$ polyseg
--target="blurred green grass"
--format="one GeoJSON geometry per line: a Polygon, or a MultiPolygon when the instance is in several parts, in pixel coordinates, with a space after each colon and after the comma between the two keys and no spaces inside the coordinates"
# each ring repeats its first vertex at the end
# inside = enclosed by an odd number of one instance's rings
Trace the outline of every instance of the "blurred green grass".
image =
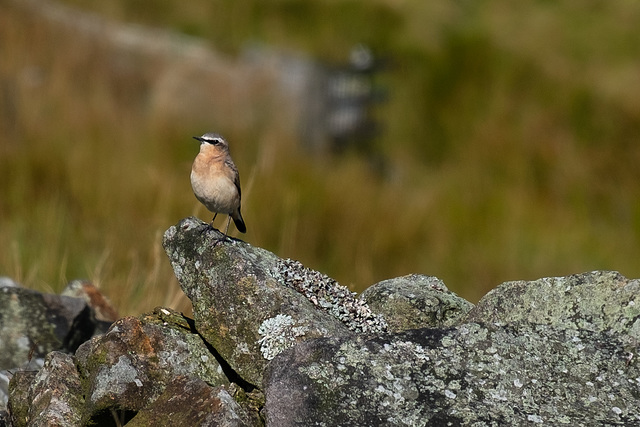
{"type": "MultiPolygon", "coordinates": [[[[233,59],[247,41],[257,41],[333,62],[344,59],[353,44],[365,41],[392,63],[383,79],[392,97],[377,110],[386,128],[374,147],[387,160],[384,174],[375,173],[366,159],[352,152],[340,157],[309,155],[285,129],[275,107],[266,102],[252,128],[237,119],[224,122],[195,109],[174,117],[148,106],[160,64],[114,54],[109,46],[51,24],[9,1],[0,4],[0,264],[0,275],[9,275],[31,288],[57,292],[72,278],[87,277],[99,285],[124,314],[136,314],[161,304],[188,310],[160,244],[163,231],[192,213],[207,221],[210,215],[191,195],[188,170],[198,148],[190,136],[214,129],[227,135],[243,182],[243,214],[248,226],[247,241],[324,272],[358,291],[382,279],[412,273],[436,275],[455,291],[473,302],[502,281],[575,273],[595,269],[615,269],[630,277],[640,276],[640,34],[635,30],[640,8],[635,2],[474,2],[236,1],[82,2],[69,0],[65,3],[90,9],[115,20],[169,28],[203,38],[233,59]]],[[[250,99],[265,99],[257,82],[246,90],[250,99]]]]}

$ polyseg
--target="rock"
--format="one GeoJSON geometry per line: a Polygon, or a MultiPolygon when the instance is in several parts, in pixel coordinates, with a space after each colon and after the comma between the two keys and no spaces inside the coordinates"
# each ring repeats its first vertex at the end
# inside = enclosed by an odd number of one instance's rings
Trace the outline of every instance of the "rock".
{"type": "MultiPolygon", "coordinates": [[[[269,359],[283,349],[308,339],[330,336],[353,336],[347,325],[326,311],[318,309],[310,299],[283,281],[287,271],[281,260],[272,253],[240,241],[228,238],[196,218],[188,218],[168,229],[164,236],[163,244],[183,290],[192,301],[196,329],[220,354],[243,379],[255,386],[262,383],[262,375],[269,359]]],[[[322,304],[331,305],[328,301],[323,300],[322,304]]],[[[332,286],[322,283],[323,288],[332,286]]]]}
{"type": "Polygon", "coordinates": [[[319,339],[302,343],[278,355],[271,363],[265,376],[266,403],[264,412],[268,426],[398,425],[402,426],[451,425],[522,425],[536,423],[548,425],[582,425],[586,419],[593,425],[640,425],[640,407],[638,398],[640,371],[638,363],[629,363],[620,338],[603,333],[527,324],[506,327],[470,323],[449,329],[417,329],[367,340],[339,338],[319,339]]]}
{"type": "Polygon", "coordinates": [[[224,386],[212,387],[200,379],[191,377],[179,376],[173,379],[162,394],[151,404],[141,410],[127,423],[128,427],[165,426],[177,427],[210,426],[246,427],[264,425],[257,420],[252,420],[246,410],[235,401],[224,386]]]}
{"type": "Polygon", "coordinates": [[[383,316],[389,327],[389,332],[399,332],[410,329],[433,327],[448,327],[454,325],[473,308],[473,304],[461,298],[449,290],[441,280],[435,277],[414,274],[383,281],[372,285],[359,296],[374,312],[383,316]]]}
{"type": "MultiPolygon", "coordinates": [[[[195,218],[188,218],[166,231],[163,243],[181,286],[193,304],[194,320],[162,307],[150,314],[117,320],[105,334],[96,336],[78,347],[74,356],[53,351],[37,373],[23,370],[0,371],[0,382],[11,377],[9,408],[14,425],[262,425],[282,427],[302,425],[483,425],[640,425],[640,360],[636,355],[640,338],[640,312],[635,297],[640,294],[640,280],[629,280],[614,272],[592,272],[567,277],[505,283],[485,296],[476,307],[453,294],[435,277],[412,275],[379,282],[358,297],[333,279],[293,261],[225,236],[195,218]]],[[[27,325],[54,324],[46,330],[66,352],[78,341],[83,311],[93,320],[93,311],[87,309],[93,289],[84,282],[75,282],[69,289],[84,299],[52,298],[58,305],[83,303],[62,321],[48,311],[47,296],[15,287],[0,286],[0,301],[13,317],[2,316],[1,339],[22,345],[22,359],[36,363],[42,349],[30,344],[30,333],[18,334],[5,326],[7,319],[27,325]]]]}
{"type": "Polygon", "coordinates": [[[275,268],[271,271],[275,278],[282,284],[297,291],[311,302],[315,307],[339,320],[352,331],[365,334],[379,334],[387,331],[387,323],[383,317],[374,313],[366,303],[357,298],[355,294],[329,277],[323,274],[305,267],[300,262],[289,259],[280,259],[277,263],[275,268]]]}
{"type": "Polygon", "coordinates": [[[533,281],[519,281],[507,282],[492,290],[480,300],[477,306],[468,313],[465,321],[508,324],[525,322],[535,324],[553,325],[560,328],[581,329],[592,331],[606,331],[627,336],[640,343],[640,280],[629,280],[617,272],[607,271],[595,271],[563,277],[544,278],[533,281]]]}
{"type": "Polygon", "coordinates": [[[72,356],[59,352],[51,352],[46,356],[43,368],[38,373],[16,374],[12,380],[12,388],[16,390],[22,390],[23,393],[12,393],[9,408],[12,415],[13,426],[58,426],[62,427],[83,425],[80,418],[81,410],[84,401],[81,386],[81,381],[72,356]],[[24,386],[18,386],[21,381],[24,386]],[[28,394],[23,391],[28,389],[28,394]]]}
{"type": "Polygon", "coordinates": [[[80,372],[85,380],[86,408],[84,421],[92,420],[113,409],[135,412],[146,406],[162,394],[169,383],[177,376],[192,376],[203,380],[213,385],[228,384],[229,381],[207,345],[192,328],[192,324],[181,315],[168,309],[159,308],[153,314],[140,316],[140,318],[126,317],[115,322],[106,334],[95,338],[81,346],[78,350],[76,356],[80,372]]]}
{"type": "Polygon", "coordinates": [[[9,395],[9,385],[12,378],[16,373],[27,372],[35,372],[42,368],[44,364],[44,358],[32,358],[31,360],[19,367],[0,371],[0,411],[6,409],[9,395]]]}
{"type": "Polygon", "coordinates": [[[0,411],[6,410],[9,395],[8,391],[9,385],[10,380],[13,374],[7,370],[2,370],[4,371],[0,371],[0,411]]]}
{"type": "Polygon", "coordinates": [[[118,312],[106,296],[101,293],[93,284],[85,280],[74,280],[67,285],[61,294],[62,295],[78,298],[82,298],[93,311],[95,315],[96,320],[110,324],[119,318],[118,312]]]}
{"type": "Polygon", "coordinates": [[[0,427],[10,426],[10,417],[7,411],[5,410],[0,410],[0,427]]]}
{"type": "Polygon", "coordinates": [[[23,420],[29,420],[28,425],[79,425],[112,423],[115,416],[125,424],[141,410],[153,404],[178,377],[189,378],[190,384],[196,384],[192,380],[206,382],[212,386],[229,385],[229,381],[211,349],[193,329],[193,321],[168,309],[160,308],[151,314],[143,315],[138,318],[126,317],[116,321],[105,335],[95,337],[78,348],[75,357],[55,352],[49,354],[43,368],[36,375],[17,372],[10,383],[10,399],[11,411],[15,425],[27,425],[23,420]]]}
{"type": "Polygon", "coordinates": [[[0,287],[21,287],[19,283],[15,282],[14,280],[9,277],[5,276],[0,276],[0,287]]]}
{"type": "Polygon", "coordinates": [[[265,401],[264,393],[258,388],[254,389],[250,392],[247,392],[236,384],[232,383],[227,389],[229,393],[247,412],[251,421],[250,421],[252,425],[257,425],[264,426],[264,420],[261,414],[265,401]]]}
{"type": "Polygon", "coordinates": [[[10,418],[12,423],[8,425],[21,426],[26,425],[29,419],[29,406],[31,402],[29,394],[30,385],[34,380],[36,375],[36,371],[17,371],[12,374],[9,385],[12,392],[10,394],[7,408],[10,410],[11,414],[10,418]]]}
{"type": "Polygon", "coordinates": [[[40,369],[44,362],[44,356],[51,351],[75,352],[78,346],[100,331],[105,331],[110,323],[97,321],[91,309],[83,299],[42,293],[24,288],[9,278],[0,278],[0,349],[0,411],[7,405],[9,378],[17,371],[40,369]]]}
{"type": "MultiPolygon", "coordinates": [[[[491,292],[451,328],[417,329],[367,340],[325,339],[302,343],[274,358],[265,375],[266,404],[265,409],[267,424],[282,426],[301,425],[321,420],[317,425],[516,425],[534,423],[579,425],[585,420],[597,425],[607,424],[640,425],[640,370],[636,358],[640,313],[636,307],[639,281],[627,279],[615,272],[593,272],[561,278],[547,278],[536,281],[506,283],[491,292]]],[[[391,329],[398,325],[393,316],[386,315],[391,329]]],[[[375,312],[375,300],[363,295],[375,312]]]]}
{"type": "Polygon", "coordinates": [[[86,303],[81,299],[42,293],[18,287],[12,287],[2,286],[0,290],[0,349],[0,369],[8,369],[21,366],[34,357],[42,357],[51,351],[58,350],[72,352],[92,335],[95,327],[91,312],[86,303]]]}

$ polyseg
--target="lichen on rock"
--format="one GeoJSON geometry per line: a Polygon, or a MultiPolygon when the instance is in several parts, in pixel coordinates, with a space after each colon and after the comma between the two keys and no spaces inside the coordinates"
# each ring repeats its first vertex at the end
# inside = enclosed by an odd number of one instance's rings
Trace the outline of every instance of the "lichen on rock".
{"type": "Polygon", "coordinates": [[[375,314],[365,302],[357,298],[356,294],[326,275],[305,267],[300,262],[290,259],[279,259],[275,266],[271,271],[272,275],[284,285],[297,291],[310,301],[317,308],[331,315],[342,322],[351,330],[355,332],[368,334],[383,333],[387,331],[387,323],[382,315],[375,314]]]}
{"type": "MultiPolygon", "coordinates": [[[[165,233],[163,243],[180,284],[193,304],[194,320],[164,307],[145,315],[120,319],[104,334],[82,344],[73,355],[51,354],[38,374],[18,371],[10,382],[12,420],[18,427],[38,418],[51,425],[61,415],[67,425],[111,423],[116,410],[122,425],[154,425],[165,422],[177,425],[333,426],[338,425],[522,425],[530,423],[561,425],[640,425],[640,360],[637,356],[640,339],[640,281],[627,279],[618,273],[599,271],[563,277],[505,283],[489,293],[475,307],[447,289],[443,282],[433,276],[411,275],[379,282],[358,296],[329,277],[294,261],[224,236],[196,218],[186,218],[165,233]]],[[[18,297],[42,300],[39,295],[3,287],[1,300],[10,305],[18,297]]],[[[14,334],[22,352],[30,350],[28,339],[14,334]]],[[[4,314],[2,319],[22,319],[4,314]]]]}
{"type": "Polygon", "coordinates": [[[268,367],[265,410],[268,425],[288,426],[293,425],[387,425],[410,426],[445,425],[523,425],[532,419],[540,419],[549,425],[579,425],[586,418],[594,425],[638,425],[640,421],[637,393],[640,375],[637,364],[625,362],[621,339],[606,334],[521,323],[516,328],[471,323],[448,329],[419,329],[367,339],[360,336],[355,339],[332,338],[304,342],[276,357],[268,367]]]}
{"type": "Polygon", "coordinates": [[[288,315],[279,314],[274,317],[266,319],[259,327],[258,332],[262,337],[258,342],[260,345],[260,350],[263,356],[267,360],[271,360],[281,352],[295,344],[297,338],[305,335],[308,330],[307,326],[301,325],[297,326],[292,317],[288,315]]]}
{"type": "Polygon", "coordinates": [[[410,329],[430,327],[447,327],[455,325],[467,312],[473,308],[473,304],[460,297],[448,289],[442,281],[436,277],[414,274],[382,281],[367,288],[359,297],[364,302],[376,313],[384,316],[388,324],[388,332],[399,332],[410,329]]]}

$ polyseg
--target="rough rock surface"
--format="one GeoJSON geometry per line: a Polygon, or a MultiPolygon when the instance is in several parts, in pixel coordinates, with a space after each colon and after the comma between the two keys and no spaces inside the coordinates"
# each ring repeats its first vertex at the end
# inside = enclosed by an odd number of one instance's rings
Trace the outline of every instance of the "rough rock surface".
{"type": "Polygon", "coordinates": [[[594,271],[594,272],[561,277],[544,278],[533,281],[521,281],[507,282],[489,292],[467,316],[465,321],[508,324],[525,322],[527,323],[553,325],[559,328],[582,329],[593,331],[605,331],[634,339],[636,343],[640,343],[640,280],[629,280],[617,272],[607,271],[594,271]]]}
{"type": "Polygon", "coordinates": [[[419,329],[366,341],[335,338],[309,341],[284,352],[273,360],[266,376],[266,425],[280,426],[309,425],[333,426],[364,425],[466,425],[493,426],[541,423],[548,425],[580,425],[585,419],[597,424],[640,425],[638,393],[640,385],[640,369],[627,363],[621,341],[585,331],[561,331],[542,325],[531,328],[502,328],[472,323],[448,330],[419,329]]]}
{"type": "Polygon", "coordinates": [[[90,338],[95,332],[98,325],[90,308],[82,299],[43,293],[23,288],[16,282],[6,277],[0,277],[0,411],[4,410],[7,404],[9,383],[14,371],[20,371],[38,369],[43,366],[45,354],[54,351],[73,352],[83,342],[90,338]]]}
{"type": "Polygon", "coordinates": [[[30,387],[34,380],[37,373],[37,371],[17,371],[11,375],[10,382],[10,390],[8,408],[11,412],[11,417],[8,413],[5,417],[8,421],[7,425],[25,425],[28,420],[28,411],[31,400],[29,396],[30,387]],[[22,420],[19,422],[16,420],[22,420]]]}
{"type": "Polygon", "coordinates": [[[473,304],[451,292],[441,280],[435,277],[413,274],[379,282],[369,287],[360,295],[360,299],[365,302],[372,311],[379,314],[386,320],[389,332],[399,332],[410,329],[433,327],[447,327],[455,324],[473,308],[473,304]]]}
{"type": "Polygon", "coordinates": [[[81,382],[72,356],[59,352],[51,352],[46,356],[43,368],[36,373],[30,372],[16,374],[12,380],[16,382],[27,381],[29,385],[26,389],[29,393],[21,396],[16,394],[12,395],[9,406],[13,416],[15,425],[44,426],[77,426],[82,425],[80,408],[83,400],[81,382]]]}
{"type": "Polygon", "coordinates": [[[637,281],[628,281],[617,273],[596,272],[526,283],[520,281],[517,293],[509,282],[489,295],[487,302],[481,301],[469,317],[481,322],[480,312],[487,313],[487,323],[465,322],[448,329],[417,329],[367,340],[325,339],[304,343],[284,352],[273,360],[265,377],[266,403],[265,412],[268,425],[289,426],[313,423],[317,425],[476,425],[480,426],[517,425],[543,423],[547,425],[640,425],[640,369],[633,357],[638,348],[634,335],[639,315],[631,310],[640,296],[636,289],[637,281]],[[545,283],[554,283],[553,289],[561,289],[565,298],[552,291],[549,306],[525,307],[529,317],[511,313],[518,321],[507,322],[498,315],[490,315],[499,300],[502,314],[512,307],[517,311],[523,287],[542,298],[545,283]],[[591,299],[597,303],[579,302],[594,292],[593,286],[597,287],[598,296],[591,299]],[[506,296],[514,296],[514,305],[506,296]]]}
{"type": "Polygon", "coordinates": [[[353,335],[347,326],[339,320],[316,308],[312,302],[300,293],[278,281],[274,276],[280,259],[272,253],[240,241],[228,238],[196,218],[187,218],[169,229],[165,234],[163,244],[182,288],[192,302],[196,329],[220,354],[240,376],[253,385],[262,384],[262,374],[270,357],[299,341],[328,336],[353,335]],[[285,338],[280,341],[272,339],[276,334],[285,338]],[[264,347],[265,342],[276,347],[264,347]]]}
{"type": "MultiPolygon", "coordinates": [[[[190,393],[196,393],[206,381],[207,387],[229,386],[229,379],[216,359],[217,355],[193,329],[193,322],[180,314],[164,308],[159,308],[153,313],[136,317],[125,317],[114,323],[107,333],[93,338],[81,346],[74,357],[54,352],[49,354],[43,368],[37,373],[18,372],[13,376],[9,406],[14,425],[105,425],[117,418],[124,424],[136,417],[139,411],[144,411],[139,420],[150,416],[148,406],[160,408],[159,399],[170,399],[167,388],[178,387],[178,378],[183,378],[182,390],[195,389],[190,393]],[[28,392],[24,392],[26,383],[28,392]]],[[[221,399],[220,419],[226,419],[226,411],[237,413],[240,420],[254,420],[249,425],[256,425],[254,418],[248,418],[247,410],[240,411],[224,399],[223,389],[219,389],[212,396],[221,399]]],[[[199,419],[198,413],[186,406],[181,409],[181,414],[189,419],[199,419]]]]}
{"type": "Polygon", "coordinates": [[[127,317],[116,322],[105,335],[95,338],[81,346],[78,350],[76,356],[80,372],[85,380],[86,403],[87,413],[93,416],[110,408],[118,408],[130,411],[137,411],[156,399],[175,376],[188,375],[197,377],[216,385],[225,384],[229,382],[222,369],[206,344],[182,316],[161,307],[152,315],[141,316],[141,318],[127,317]]]}
{"type": "MultiPolygon", "coordinates": [[[[166,231],[163,243],[184,292],[192,299],[195,320],[161,307],[150,314],[120,319],[106,332],[80,345],[74,355],[50,352],[39,371],[15,370],[0,378],[11,378],[9,408],[13,425],[246,425],[250,426],[453,425],[493,426],[512,425],[640,425],[640,358],[636,356],[640,340],[640,281],[627,279],[617,273],[600,271],[564,277],[505,283],[486,295],[475,307],[452,293],[435,277],[412,275],[380,282],[358,297],[332,279],[299,263],[226,237],[197,219],[188,218],[166,231]]],[[[5,295],[23,295],[6,286],[5,295]]],[[[21,297],[5,298],[10,306],[21,297]]],[[[32,300],[44,298],[25,293],[32,300]]]]}
{"type": "MultiPolygon", "coordinates": [[[[0,411],[7,406],[9,382],[14,372],[20,372],[40,369],[44,363],[44,356],[51,351],[60,351],[70,353],[93,335],[106,331],[111,322],[96,320],[96,312],[93,305],[89,304],[82,298],[77,298],[73,295],[59,295],[47,294],[23,288],[16,282],[6,277],[0,277],[0,411]]],[[[93,298],[104,298],[97,289],[86,282],[75,281],[84,284],[84,288],[92,288],[93,298]]]]}
{"type": "Polygon", "coordinates": [[[10,369],[7,369],[0,371],[0,414],[7,407],[9,395],[9,388],[10,382],[16,373],[29,372],[35,372],[42,368],[44,364],[44,358],[32,358],[31,360],[21,366],[10,369]]]}
{"type": "Polygon", "coordinates": [[[91,312],[86,303],[81,299],[42,293],[14,286],[1,286],[0,291],[0,357],[0,369],[7,369],[21,366],[34,357],[42,357],[51,351],[58,350],[74,351],[80,344],[92,336],[95,326],[91,316],[91,312]]]}
{"type": "Polygon", "coordinates": [[[115,321],[120,317],[117,311],[109,300],[91,283],[85,280],[74,280],[67,284],[67,285],[60,295],[78,298],[82,298],[94,312],[96,320],[110,324],[115,321]]]}
{"type": "Polygon", "coordinates": [[[246,410],[240,406],[223,386],[212,387],[200,379],[180,376],[174,379],[154,402],[137,413],[126,426],[133,427],[162,426],[180,427],[209,426],[246,427],[254,424],[246,410]]]}

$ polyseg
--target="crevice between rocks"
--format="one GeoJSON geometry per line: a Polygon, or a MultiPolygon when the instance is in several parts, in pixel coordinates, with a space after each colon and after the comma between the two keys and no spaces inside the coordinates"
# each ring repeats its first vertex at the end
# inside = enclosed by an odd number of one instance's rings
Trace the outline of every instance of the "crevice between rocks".
{"type": "Polygon", "coordinates": [[[210,353],[212,354],[220,366],[223,372],[230,382],[236,384],[243,389],[246,393],[250,393],[258,387],[242,378],[228,363],[210,343],[197,331],[194,320],[183,315],[183,317],[189,326],[191,332],[198,335],[202,339],[210,353]]]}
{"type": "Polygon", "coordinates": [[[129,410],[112,408],[106,408],[95,413],[87,423],[87,425],[93,425],[103,427],[121,427],[125,425],[137,415],[137,411],[133,411],[129,410]]]}

